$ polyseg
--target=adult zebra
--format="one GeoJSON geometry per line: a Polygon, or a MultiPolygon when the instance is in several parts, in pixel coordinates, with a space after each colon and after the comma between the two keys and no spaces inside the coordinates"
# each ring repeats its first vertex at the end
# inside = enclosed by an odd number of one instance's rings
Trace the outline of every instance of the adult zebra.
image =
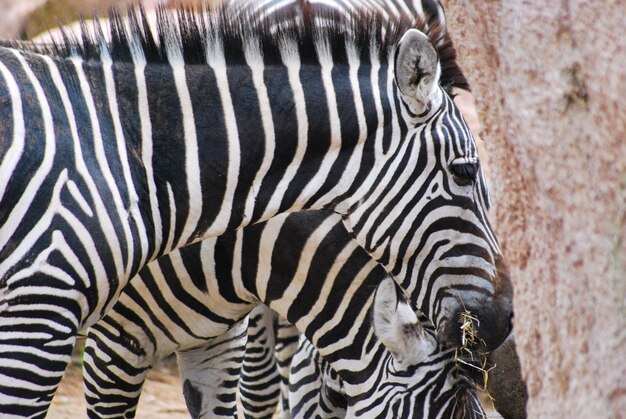
{"type": "MultiPolygon", "coordinates": [[[[264,417],[272,414],[277,399],[282,399],[283,411],[289,411],[288,402],[288,385],[290,361],[297,347],[297,329],[281,318],[275,318],[261,306],[252,313],[254,327],[251,331],[251,337],[248,341],[240,378],[240,396],[246,417],[264,417]],[[278,380],[276,376],[277,367],[280,372],[280,394],[277,390],[278,380]],[[271,346],[276,338],[281,348],[275,348],[271,346]],[[279,334],[287,334],[286,340],[282,340],[279,334]]],[[[445,46],[445,50],[455,50],[447,45],[451,42],[446,32],[446,20],[444,11],[440,2],[436,0],[258,0],[230,0],[231,4],[248,10],[256,20],[262,20],[274,15],[280,16],[281,12],[298,2],[327,8],[335,13],[348,16],[358,8],[375,10],[387,19],[414,17],[426,28],[430,25],[437,25],[443,34],[435,41],[445,46]]],[[[444,85],[451,88],[470,90],[466,81],[452,54],[450,60],[443,60],[448,67],[444,85]]],[[[201,351],[195,354],[201,359],[201,351]]]]}
{"type": "MultiPolygon", "coordinates": [[[[497,275],[498,248],[486,218],[486,195],[471,136],[449,97],[440,89],[438,57],[427,37],[402,22],[392,25],[370,16],[316,29],[313,12],[305,14],[303,28],[269,28],[226,9],[200,17],[181,11],[178,26],[163,13],[158,36],[153,36],[142,17],[131,13],[130,24],[115,18],[112,43],[99,39],[64,43],[51,48],[11,45],[0,48],[0,110],[2,116],[0,178],[0,414],[43,416],[66,365],[77,331],[95,322],[114,304],[123,286],[146,262],[192,242],[266,219],[282,212],[326,208],[338,213],[354,238],[404,286],[414,302],[427,297],[439,336],[450,342],[459,341],[458,314],[466,308],[482,317],[479,332],[489,346],[497,345],[509,330],[510,294],[497,275]],[[419,230],[429,224],[428,215],[435,206],[457,223],[454,234],[439,243],[435,232],[419,230]],[[423,236],[435,240],[436,251],[429,256],[448,266],[437,272],[420,272],[419,252],[427,251],[423,236]],[[460,296],[438,286],[455,277],[470,285],[460,296]],[[427,291],[419,289],[418,274],[436,277],[427,291]],[[481,230],[469,240],[467,226],[481,230]]],[[[234,302],[207,314],[217,336],[249,311],[248,295],[238,295],[239,283],[220,284],[212,298],[234,302]]]]}
{"type": "MultiPolygon", "coordinates": [[[[265,249],[260,248],[260,240],[248,237],[265,236],[255,231],[261,226],[245,228],[238,246],[223,244],[239,239],[227,236],[216,239],[213,247],[209,240],[198,246],[200,250],[185,249],[172,255],[173,260],[163,259],[152,267],[145,281],[142,275],[131,282],[126,293],[106,318],[92,329],[87,348],[85,362],[89,404],[93,416],[115,416],[133,414],[146,372],[158,358],[178,349],[193,348],[211,336],[193,313],[199,311],[198,305],[186,307],[185,300],[190,297],[185,290],[196,290],[197,284],[239,282],[230,277],[251,259],[254,266],[263,258],[263,252],[303,249],[306,241],[313,235],[307,223],[296,221],[304,215],[294,215],[287,228],[280,226],[281,231],[293,232],[293,236],[282,246],[280,242],[273,246],[269,240],[264,240],[265,249]],[[219,269],[223,278],[206,277],[207,269],[214,275],[212,264],[215,256],[200,260],[203,254],[220,255],[219,260],[225,266],[219,269]],[[245,247],[260,254],[236,254],[245,247]],[[166,284],[173,278],[175,289],[166,284]],[[153,296],[151,290],[158,290],[158,294],[153,296]],[[191,314],[185,317],[185,309],[191,314]],[[124,351],[124,345],[130,348],[124,351]],[[121,377],[119,371],[125,371],[121,377]]],[[[185,388],[192,412],[218,414],[226,411],[224,404],[209,406],[207,396],[215,392],[220,372],[213,371],[208,380],[201,378],[207,364],[202,362],[202,369],[194,371],[184,365],[197,366],[207,352],[202,348],[183,352],[183,368],[185,388]]],[[[317,248],[319,264],[307,264],[306,259],[301,266],[298,258],[291,262],[294,266],[286,273],[275,267],[271,269],[273,276],[290,277],[281,281],[282,285],[272,284],[276,293],[280,294],[286,285],[306,281],[301,278],[291,278],[291,273],[304,269],[300,274],[309,280],[295,292],[304,296],[323,282],[330,287],[335,281],[335,277],[320,278],[315,272],[324,272],[327,263],[337,256],[317,248]]],[[[344,274],[352,272],[350,276],[358,277],[360,270],[372,261],[367,254],[345,258],[350,261],[343,266],[344,274]]],[[[353,303],[362,309],[365,305],[359,297],[367,291],[356,292],[360,289],[355,280],[353,303]]],[[[263,287],[264,279],[251,277],[249,271],[241,282],[259,282],[257,286],[263,287]]],[[[325,313],[309,313],[310,322],[323,322],[325,313]]],[[[449,84],[456,77],[456,72],[445,72],[442,83],[449,84]]],[[[291,302],[279,301],[273,306],[283,312],[288,309],[291,302]]],[[[234,401],[234,394],[232,390],[222,394],[219,403],[225,400],[234,401]]],[[[356,327],[352,330],[340,332],[347,336],[357,335],[360,329],[356,327]]],[[[360,348],[343,348],[343,353],[360,353],[360,348]]],[[[380,279],[385,277],[385,272],[381,270],[372,274],[380,279]]],[[[277,220],[268,222],[267,230],[272,231],[277,220]]],[[[347,320],[347,324],[363,327],[360,322],[347,320]]],[[[216,354],[215,346],[211,345],[210,354],[216,354]]],[[[372,283],[368,283],[363,289],[372,289],[372,283]]],[[[267,237],[275,237],[278,233],[267,233],[267,237]]],[[[331,314],[334,306],[330,304],[328,309],[331,314]]],[[[445,56],[454,57],[446,51],[445,56]]],[[[249,292],[257,293],[254,287],[249,292]]],[[[345,318],[355,318],[353,314],[345,318]]],[[[374,367],[368,364],[365,369],[374,367]]]]}
{"type": "Polygon", "coordinates": [[[255,20],[262,20],[273,15],[279,14],[283,10],[287,10],[292,7],[294,3],[313,5],[317,7],[326,7],[338,14],[351,14],[360,9],[374,10],[386,20],[392,20],[401,18],[412,17],[422,18],[428,16],[436,20],[441,27],[446,27],[445,15],[441,3],[437,0],[227,0],[227,2],[235,6],[240,7],[253,15],[255,20]]]}
{"type": "MultiPolygon", "coordinates": [[[[252,357],[254,361],[244,363],[242,379],[242,398],[245,413],[253,414],[256,409],[262,416],[267,409],[272,410],[275,403],[266,394],[276,394],[275,388],[270,385],[275,383],[278,377],[272,369],[276,361],[271,353],[264,359],[258,359],[258,352],[268,354],[268,348],[255,342],[254,338],[261,335],[263,339],[274,339],[262,328],[251,330],[253,338],[248,344],[255,353],[252,357]],[[251,374],[258,376],[260,367],[266,375],[264,382],[260,383],[247,375],[248,367],[255,369],[251,374]],[[263,391],[259,392],[259,387],[263,387],[263,391]]],[[[445,17],[439,3],[431,0],[417,1],[410,4],[388,0],[374,0],[352,3],[347,1],[331,2],[320,0],[307,0],[308,4],[330,8],[334,11],[347,16],[355,11],[355,7],[371,8],[383,14],[385,19],[398,18],[408,12],[410,16],[430,17],[429,22],[438,21],[444,21],[445,17]],[[428,11],[425,16],[424,10],[428,11]]],[[[283,12],[293,6],[294,1],[243,1],[234,2],[235,7],[252,8],[246,12],[251,13],[256,21],[267,17],[268,13],[278,16],[283,12]]],[[[465,88],[466,84],[453,59],[443,62],[451,67],[452,71],[445,71],[445,84],[465,88]]],[[[224,344],[217,345],[210,343],[205,353],[208,358],[202,364],[206,367],[214,357],[216,348],[223,348],[224,344]]],[[[200,351],[185,351],[181,358],[186,359],[193,359],[193,363],[198,363],[200,351]]],[[[198,378],[192,379],[201,387],[213,389],[214,381],[204,384],[198,378]]],[[[234,353],[240,349],[238,341],[234,338],[228,341],[235,345],[230,352],[234,353]]],[[[449,42],[446,36],[440,35],[437,40],[443,44],[449,42]]],[[[253,319],[254,325],[268,316],[266,312],[260,315],[260,319],[253,319]]],[[[101,404],[106,404],[105,398],[99,395],[95,395],[101,404]]],[[[289,365],[282,365],[283,379],[289,376],[284,372],[289,365]]],[[[287,400],[286,386],[283,386],[283,401],[287,400]]],[[[157,21],[152,15],[149,23],[155,26],[157,21]]],[[[190,394],[195,391],[187,386],[187,390],[190,394]]],[[[234,401],[234,397],[229,397],[228,401],[234,401]]],[[[199,375],[190,372],[194,378],[199,375]]],[[[227,396],[221,394],[220,400],[227,396]]],[[[183,347],[189,346],[178,342],[183,347]]],[[[205,393],[204,401],[208,400],[205,393]]],[[[230,382],[232,378],[224,379],[230,382]]],[[[150,319],[143,319],[145,323],[150,319]]],[[[98,388],[95,384],[91,388],[98,388]]],[[[222,409],[221,404],[218,410],[222,409]]]]}

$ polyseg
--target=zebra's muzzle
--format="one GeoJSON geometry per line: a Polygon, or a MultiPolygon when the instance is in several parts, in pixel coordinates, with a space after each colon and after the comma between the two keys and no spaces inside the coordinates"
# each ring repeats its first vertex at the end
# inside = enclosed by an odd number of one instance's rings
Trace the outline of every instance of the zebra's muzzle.
{"type": "Polygon", "coordinates": [[[445,307],[445,313],[437,328],[437,334],[439,342],[448,347],[462,347],[487,352],[494,350],[502,344],[509,335],[512,329],[513,310],[512,299],[512,285],[505,265],[499,256],[496,261],[497,276],[494,280],[495,294],[483,294],[473,293],[469,295],[450,297],[446,298],[445,307]]]}

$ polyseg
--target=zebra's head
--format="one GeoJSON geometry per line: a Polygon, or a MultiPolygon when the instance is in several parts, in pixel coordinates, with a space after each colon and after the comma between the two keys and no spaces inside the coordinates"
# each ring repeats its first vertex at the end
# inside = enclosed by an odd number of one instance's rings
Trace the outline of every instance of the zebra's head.
{"type": "MultiPolygon", "coordinates": [[[[367,345],[366,359],[371,359],[368,365],[372,376],[383,377],[375,393],[363,398],[348,398],[339,407],[347,406],[349,416],[358,416],[366,411],[368,417],[385,417],[406,418],[417,417],[484,418],[484,412],[476,395],[475,386],[481,379],[473,369],[456,360],[454,350],[444,347],[438,343],[434,328],[425,316],[408,303],[395,282],[388,278],[380,283],[376,290],[371,312],[371,320],[376,341],[367,345]]],[[[331,383],[337,388],[337,378],[330,373],[332,369],[323,364],[319,368],[324,389],[331,383]]],[[[334,390],[335,394],[343,394],[343,383],[339,381],[340,388],[334,390]]]]}
{"type": "Polygon", "coordinates": [[[353,206],[345,217],[358,242],[380,262],[408,294],[412,302],[427,314],[436,327],[439,341],[446,345],[459,346],[463,344],[488,349],[496,348],[509,334],[512,314],[512,289],[495,235],[488,221],[489,197],[486,183],[482,173],[476,144],[460,112],[442,85],[445,81],[441,70],[451,63],[442,61],[435,45],[424,33],[410,28],[399,41],[392,55],[393,100],[397,102],[392,142],[397,141],[396,154],[375,168],[377,191],[368,195],[353,206]]]}
{"type": "Polygon", "coordinates": [[[389,417],[400,418],[429,417],[476,419],[486,417],[474,390],[475,382],[473,370],[455,361],[455,351],[438,344],[434,328],[424,315],[416,311],[406,300],[398,286],[391,278],[387,277],[377,286],[372,300],[368,300],[368,308],[371,316],[364,329],[368,331],[367,343],[363,346],[358,364],[351,360],[342,360],[348,376],[359,379],[345,381],[332,367],[342,367],[331,363],[318,352],[306,338],[301,337],[299,347],[294,356],[290,378],[290,408],[293,417],[389,417]],[[363,386],[368,387],[366,393],[354,390],[363,386]]]}

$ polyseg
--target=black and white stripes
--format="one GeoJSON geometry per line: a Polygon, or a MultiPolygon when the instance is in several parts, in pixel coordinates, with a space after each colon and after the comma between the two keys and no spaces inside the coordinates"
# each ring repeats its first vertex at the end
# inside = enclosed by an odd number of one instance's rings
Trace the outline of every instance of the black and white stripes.
{"type": "MultiPolygon", "coordinates": [[[[328,209],[340,214],[316,223],[304,249],[304,258],[325,244],[330,230],[346,224],[345,239],[353,238],[372,255],[367,269],[382,264],[433,320],[442,338],[452,344],[458,340],[457,315],[462,305],[481,318],[479,332],[490,347],[499,343],[509,330],[510,289],[498,273],[499,250],[487,221],[481,172],[464,171],[461,179],[450,167],[475,164],[476,152],[470,133],[447,94],[439,86],[437,57],[429,40],[410,27],[411,21],[386,22],[381,16],[360,13],[317,27],[326,12],[306,9],[299,29],[254,22],[245,14],[226,9],[204,14],[182,11],[175,17],[162,12],[154,35],[142,15],[131,14],[129,20],[114,16],[110,44],[100,37],[48,47],[10,45],[0,47],[0,313],[0,414],[42,417],[64,370],[77,331],[96,322],[113,306],[125,285],[146,263],[174,249],[291,211],[328,209]],[[408,75],[397,71],[392,58],[399,45],[411,53],[395,56],[395,62],[431,63],[407,92],[399,90],[408,75]],[[417,62],[415,53],[431,55],[417,62]],[[425,114],[413,115],[418,103],[425,114]]],[[[245,314],[257,299],[276,305],[296,297],[298,291],[265,271],[267,262],[255,256],[250,265],[241,263],[246,250],[239,232],[229,239],[230,271],[257,270],[270,279],[249,285],[241,276],[195,287],[170,285],[184,296],[184,308],[197,301],[199,323],[212,331],[197,334],[198,342],[220,334],[245,314]]],[[[161,272],[180,278],[179,267],[170,257],[144,271],[150,287],[161,272]]],[[[308,310],[322,308],[303,304],[286,316],[303,330],[308,310]]],[[[142,300],[138,297],[126,316],[139,309],[142,300]]],[[[323,336],[311,335],[314,345],[323,336]]]]}

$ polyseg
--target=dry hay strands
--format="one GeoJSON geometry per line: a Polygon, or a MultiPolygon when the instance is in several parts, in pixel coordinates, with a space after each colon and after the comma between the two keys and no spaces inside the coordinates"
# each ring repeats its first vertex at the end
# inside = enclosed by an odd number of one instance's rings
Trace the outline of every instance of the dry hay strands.
{"type": "Polygon", "coordinates": [[[483,381],[482,385],[482,389],[492,401],[495,400],[489,393],[487,389],[489,374],[497,365],[488,366],[488,352],[472,349],[482,341],[478,336],[478,327],[480,324],[480,320],[468,310],[464,307],[464,311],[460,315],[459,319],[461,332],[461,346],[455,349],[455,362],[458,368],[462,364],[480,372],[483,381]]]}

